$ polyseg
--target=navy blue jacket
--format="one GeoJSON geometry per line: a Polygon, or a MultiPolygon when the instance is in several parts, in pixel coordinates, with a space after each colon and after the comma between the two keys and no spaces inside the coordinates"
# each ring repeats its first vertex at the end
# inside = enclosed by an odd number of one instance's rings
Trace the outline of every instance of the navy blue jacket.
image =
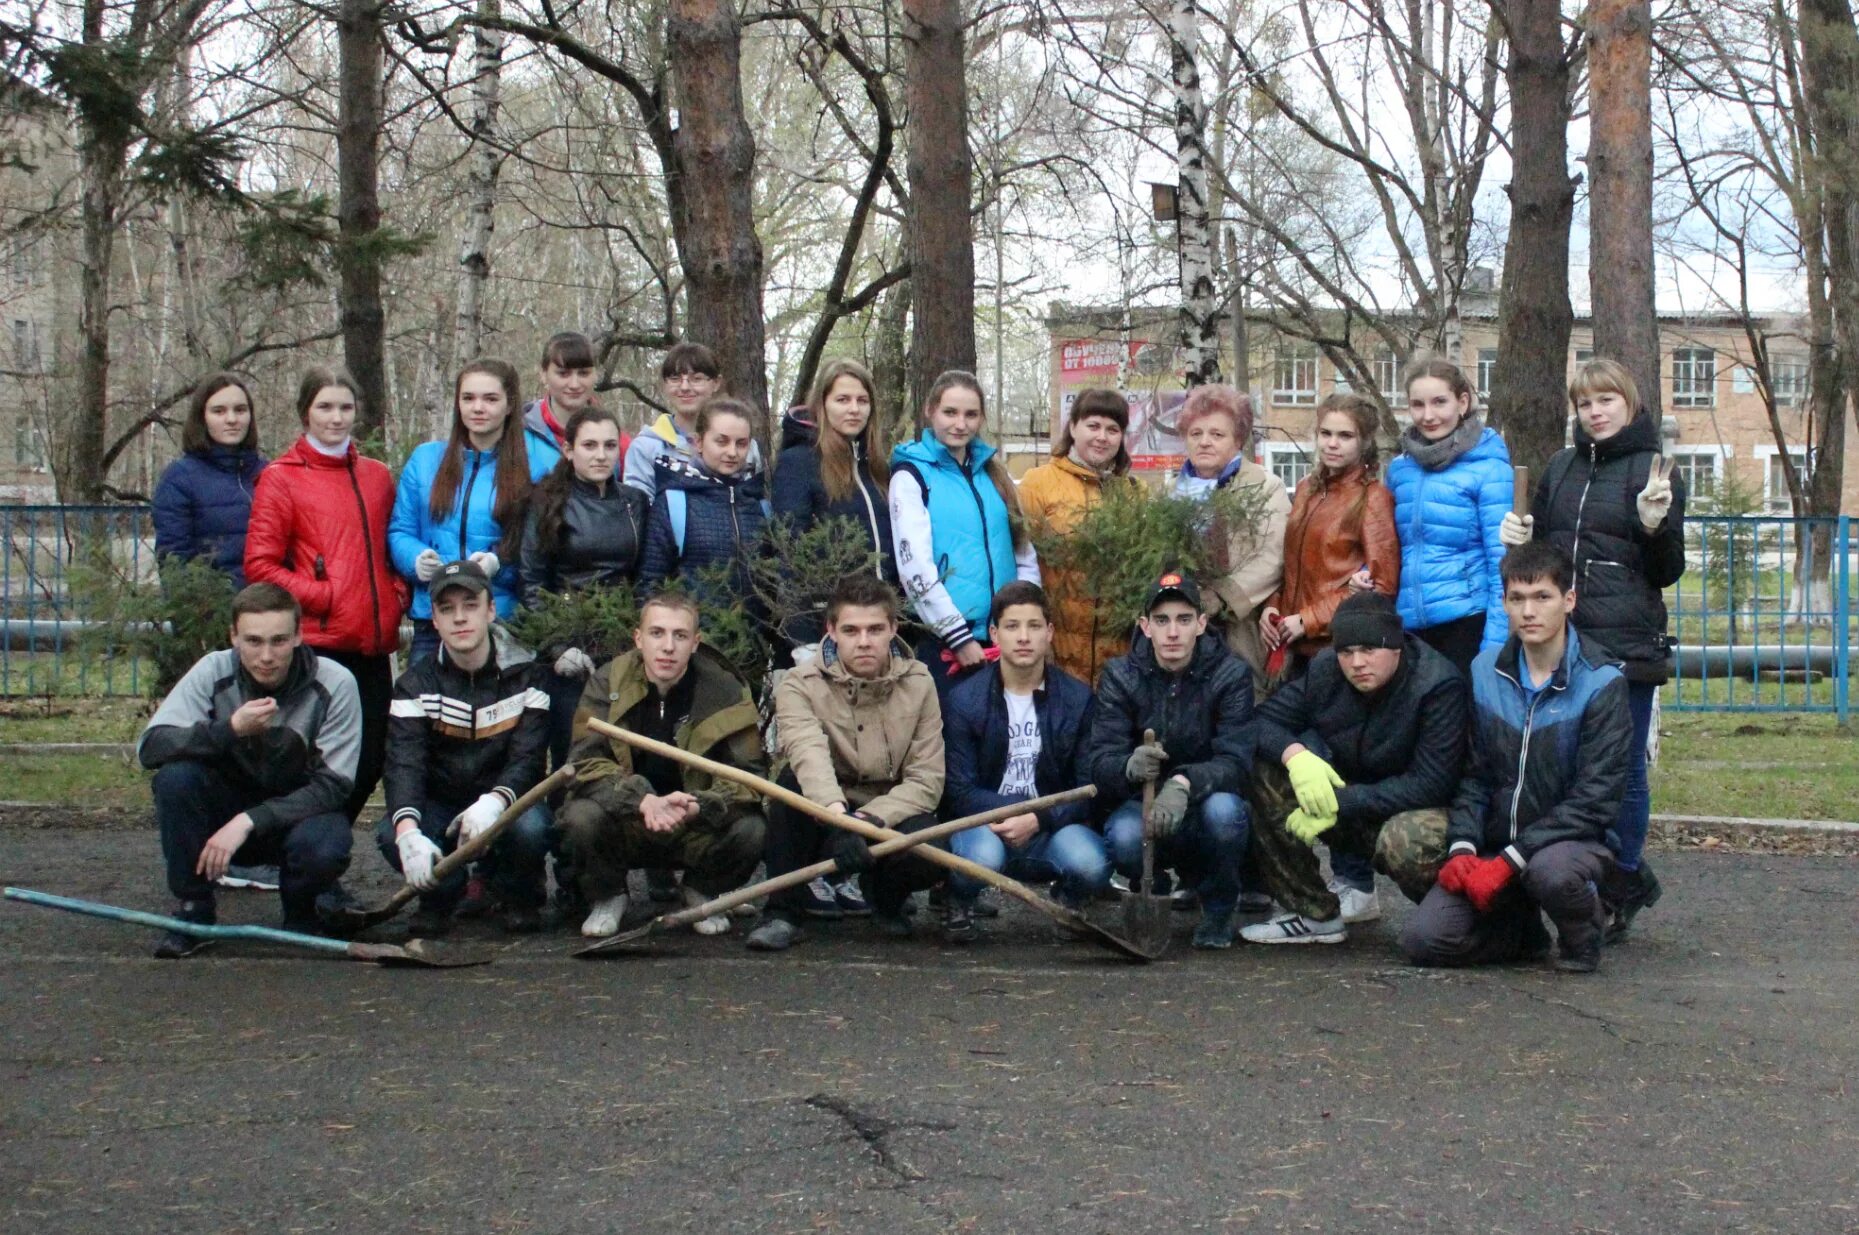
{"type": "Polygon", "coordinates": [[[185,453],[171,463],[162,474],[152,499],[157,555],[185,561],[201,557],[232,578],[235,589],[245,586],[244,551],[253,493],[266,460],[255,451],[216,445],[204,451],[185,453]]]}
{"type": "Polygon", "coordinates": [[[716,476],[701,465],[667,453],[655,462],[656,492],[647,521],[645,544],[638,575],[640,597],[645,597],[670,577],[678,576],[694,593],[702,590],[698,576],[717,563],[729,563],[728,595],[704,598],[715,604],[752,603],[753,590],[747,562],[761,550],[762,532],[766,517],[763,506],[763,479],[759,473],[741,473],[727,478],[716,476]],[[685,532],[681,551],[673,529],[667,496],[672,489],[685,493],[685,532]]]}
{"type": "Polygon", "coordinates": [[[1174,674],[1157,664],[1149,637],[1138,634],[1128,655],[1110,660],[1099,680],[1094,717],[1081,770],[1099,787],[1101,808],[1107,810],[1141,793],[1142,785],[1127,778],[1125,765],[1147,729],[1153,729],[1169,758],[1157,783],[1179,773],[1189,781],[1191,802],[1198,805],[1214,792],[1243,793],[1249,783],[1256,739],[1252,677],[1248,663],[1229,651],[1223,638],[1211,632],[1201,635],[1188,666],[1174,674]]]}
{"type": "Polygon", "coordinates": [[[863,456],[863,439],[856,441],[855,491],[837,502],[830,498],[821,479],[821,462],[815,427],[803,419],[807,408],[790,409],[783,418],[781,450],[776,459],[770,495],[774,515],[790,520],[796,532],[805,532],[825,518],[842,517],[852,519],[868,538],[880,564],[881,578],[897,587],[899,578],[895,560],[887,490],[873,480],[869,462],[863,456]]]}
{"type": "MultiPolygon", "coordinates": [[[[946,698],[943,716],[945,748],[945,811],[951,819],[981,813],[1025,799],[1002,795],[998,789],[1006,770],[1009,742],[1007,709],[998,663],[989,663],[951,689],[946,698]]],[[[1093,722],[1094,698],[1088,685],[1049,664],[1043,682],[1033,693],[1041,744],[1035,772],[1035,797],[1076,788],[1090,781],[1078,760],[1093,722]]],[[[1092,812],[1088,799],[1038,812],[1041,832],[1054,832],[1071,824],[1089,824],[1092,812]]]]}
{"type": "Polygon", "coordinates": [[[1616,665],[1589,659],[1577,630],[1570,628],[1563,661],[1539,692],[1524,689],[1518,638],[1510,637],[1501,648],[1483,651],[1472,664],[1473,710],[1467,768],[1450,811],[1448,853],[1502,854],[1520,870],[1543,848],[1563,840],[1602,843],[1619,814],[1633,740],[1625,678],[1616,665]]]}

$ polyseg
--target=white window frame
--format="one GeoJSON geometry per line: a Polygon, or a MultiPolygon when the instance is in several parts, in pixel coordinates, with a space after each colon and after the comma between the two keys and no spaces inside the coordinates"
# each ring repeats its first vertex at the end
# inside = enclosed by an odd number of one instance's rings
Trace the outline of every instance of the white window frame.
{"type": "MultiPolygon", "coordinates": [[[[1761,469],[1765,512],[1774,515],[1792,515],[1792,507],[1785,489],[1778,494],[1774,490],[1775,473],[1774,459],[1780,452],[1773,443],[1754,445],[1752,452],[1761,469]]],[[[1807,448],[1790,446],[1789,450],[1801,466],[1805,466],[1811,457],[1807,448]]]]}
{"type": "Polygon", "coordinates": [[[1718,356],[1714,349],[1697,344],[1674,348],[1672,355],[1670,384],[1673,408],[1711,408],[1716,406],[1716,384],[1719,371],[1717,364],[1718,356]],[[1707,381],[1702,379],[1697,368],[1707,358],[1711,372],[1707,381]]]}
{"type": "Polygon", "coordinates": [[[1728,468],[1728,460],[1734,456],[1734,445],[1719,443],[1688,443],[1667,445],[1665,453],[1674,458],[1708,461],[1713,483],[1712,494],[1699,493],[1687,475],[1687,500],[1688,510],[1695,503],[1707,504],[1722,487],[1728,468]]]}
{"type": "Polygon", "coordinates": [[[1382,397],[1392,406],[1404,403],[1404,392],[1401,386],[1401,376],[1403,367],[1400,356],[1393,349],[1384,347],[1377,351],[1373,361],[1373,369],[1382,397]]]}
{"type": "Polygon", "coordinates": [[[1475,388],[1478,396],[1481,401],[1489,397],[1491,381],[1499,353],[1499,348],[1479,348],[1476,355],[1475,374],[1475,388]]]}
{"type": "Polygon", "coordinates": [[[1292,345],[1280,344],[1274,358],[1274,387],[1271,398],[1274,405],[1313,407],[1317,404],[1320,361],[1318,350],[1314,344],[1292,345]],[[1290,375],[1293,382],[1298,382],[1308,365],[1308,384],[1285,385],[1286,364],[1291,366],[1290,375]]]}
{"type": "Polygon", "coordinates": [[[1260,445],[1260,461],[1265,470],[1284,482],[1285,478],[1279,472],[1280,460],[1291,460],[1292,466],[1302,468],[1295,482],[1285,484],[1287,493],[1293,492],[1296,486],[1315,466],[1314,452],[1310,446],[1292,442],[1267,442],[1260,445]]]}
{"type": "Polygon", "coordinates": [[[1809,378],[1809,365],[1806,357],[1772,357],[1770,362],[1772,391],[1777,408],[1798,408],[1805,402],[1809,378]],[[1782,379],[1785,367],[1791,381],[1785,386],[1782,379]]]}

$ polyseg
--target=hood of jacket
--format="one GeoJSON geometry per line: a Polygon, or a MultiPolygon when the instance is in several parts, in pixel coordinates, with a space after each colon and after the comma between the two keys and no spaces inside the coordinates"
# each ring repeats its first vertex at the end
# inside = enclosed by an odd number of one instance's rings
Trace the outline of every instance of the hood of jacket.
{"type": "Polygon", "coordinates": [[[220,471],[249,479],[265,466],[267,461],[264,456],[254,449],[213,444],[203,451],[189,452],[192,456],[208,466],[220,471]]]}
{"type": "MultiPolygon", "coordinates": [[[[686,671],[692,680],[691,711],[688,727],[677,735],[676,742],[682,749],[701,754],[745,727],[754,728],[760,720],[747,686],[730,661],[708,644],[699,643],[686,671]]],[[[606,670],[609,681],[609,719],[616,724],[654,688],[645,674],[643,656],[635,649],[616,658],[606,670]]]]}
{"type": "Polygon", "coordinates": [[[704,492],[720,495],[724,490],[734,488],[742,498],[759,501],[764,493],[764,481],[761,473],[748,464],[733,476],[719,476],[699,461],[668,453],[659,456],[654,465],[658,490],[681,489],[695,493],[704,492]]]}
{"type": "Polygon", "coordinates": [[[811,409],[803,405],[790,408],[784,413],[781,421],[779,448],[784,451],[790,447],[811,445],[817,440],[817,428],[811,419],[811,409]]]}
{"type": "MultiPolygon", "coordinates": [[[[962,467],[947,448],[934,435],[932,430],[924,428],[916,440],[900,444],[894,448],[891,458],[894,466],[900,461],[912,463],[922,467],[959,471],[962,467]]],[[[996,447],[978,437],[970,441],[967,453],[967,469],[974,474],[979,474],[996,452],[996,447]]]]}

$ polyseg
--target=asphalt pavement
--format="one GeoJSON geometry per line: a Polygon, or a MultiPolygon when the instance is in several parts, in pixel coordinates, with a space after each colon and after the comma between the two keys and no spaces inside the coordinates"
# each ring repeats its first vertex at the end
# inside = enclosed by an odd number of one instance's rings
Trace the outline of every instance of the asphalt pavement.
{"type": "MultiPolygon", "coordinates": [[[[1447,974],[1406,968],[1391,944],[1405,905],[1384,882],[1385,917],[1339,946],[1189,951],[1187,914],[1166,960],[1138,967],[1054,938],[1017,906],[967,949],[880,939],[867,923],[828,925],[781,957],[747,954],[739,937],[678,936],[658,955],[574,961],[567,934],[504,942],[490,928],[471,936],[499,949],[491,966],[444,972],[390,970],[252,945],[223,945],[182,963],[149,960],[150,932],[11,904],[0,907],[0,1230],[37,1232],[1194,1231],[1859,1231],[1859,858],[1658,854],[1667,897],[1594,977],[1565,977],[1535,966],[1447,974]]],[[[150,832],[2,828],[0,880],[148,909],[166,909],[150,832]]],[[[367,900],[390,889],[383,865],[359,833],[352,887],[367,900]]],[[[225,893],[221,920],[275,921],[274,895],[225,893]]]]}

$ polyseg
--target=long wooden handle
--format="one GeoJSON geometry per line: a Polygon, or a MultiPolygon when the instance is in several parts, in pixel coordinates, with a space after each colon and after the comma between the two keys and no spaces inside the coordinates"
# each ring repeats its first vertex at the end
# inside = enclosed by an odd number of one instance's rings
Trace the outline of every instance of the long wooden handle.
{"type": "Polygon", "coordinates": [[[1530,513],[1530,469],[1526,466],[1518,466],[1513,468],[1513,513],[1517,514],[1520,518],[1530,513]]]}
{"type": "MultiPolygon", "coordinates": [[[[567,763],[558,768],[517,799],[484,831],[435,863],[432,874],[435,881],[443,879],[476,859],[488,850],[505,830],[524,814],[556,790],[572,783],[576,776],[575,764],[567,763]]],[[[376,913],[396,913],[421,893],[409,885],[402,885],[376,913]]]]}
{"type": "MultiPolygon", "coordinates": [[[[784,804],[824,823],[874,841],[902,839],[906,834],[876,826],[850,815],[834,812],[783,786],[742,769],[687,752],[677,746],[660,742],[590,717],[588,727],[595,732],[752,789],[761,796],[784,804]]],[[[927,848],[920,851],[918,856],[995,888],[1022,901],[1038,911],[1070,923],[1078,917],[1020,882],[942,849],[927,848]]]]}
{"type": "MultiPolygon", "coordinates": [[[[1087,786],[1004,806],[887,840],[871,847],[872,858],[879,859],[977,827],[987,825],[1030,811],[1036,811],[1094,797],[1096,786],[1087,786]]],[[[730,910],[765,895],[770,895],[807,883],[816,878],[836,873],[837,865],[834,860],[826,860],[736,890],[697,906],[658,917],[652,925],[665,928],[690,924],[730,910]]]]}
{"type": "MultiPolygon", "coordinates": [[[[1155,840],[1155,828],[1152,817],[1155,794],[1155,778],[1151,777],[1144,780],[1142,796],[1143,876],[1144,882],[1142,891],[1145,896],[1153,894],[1153,867],[1155,840]]],[[[1145,729],[1143,743],[1149,745],[1155,742],[1154,729],[1145,729]]]]}

